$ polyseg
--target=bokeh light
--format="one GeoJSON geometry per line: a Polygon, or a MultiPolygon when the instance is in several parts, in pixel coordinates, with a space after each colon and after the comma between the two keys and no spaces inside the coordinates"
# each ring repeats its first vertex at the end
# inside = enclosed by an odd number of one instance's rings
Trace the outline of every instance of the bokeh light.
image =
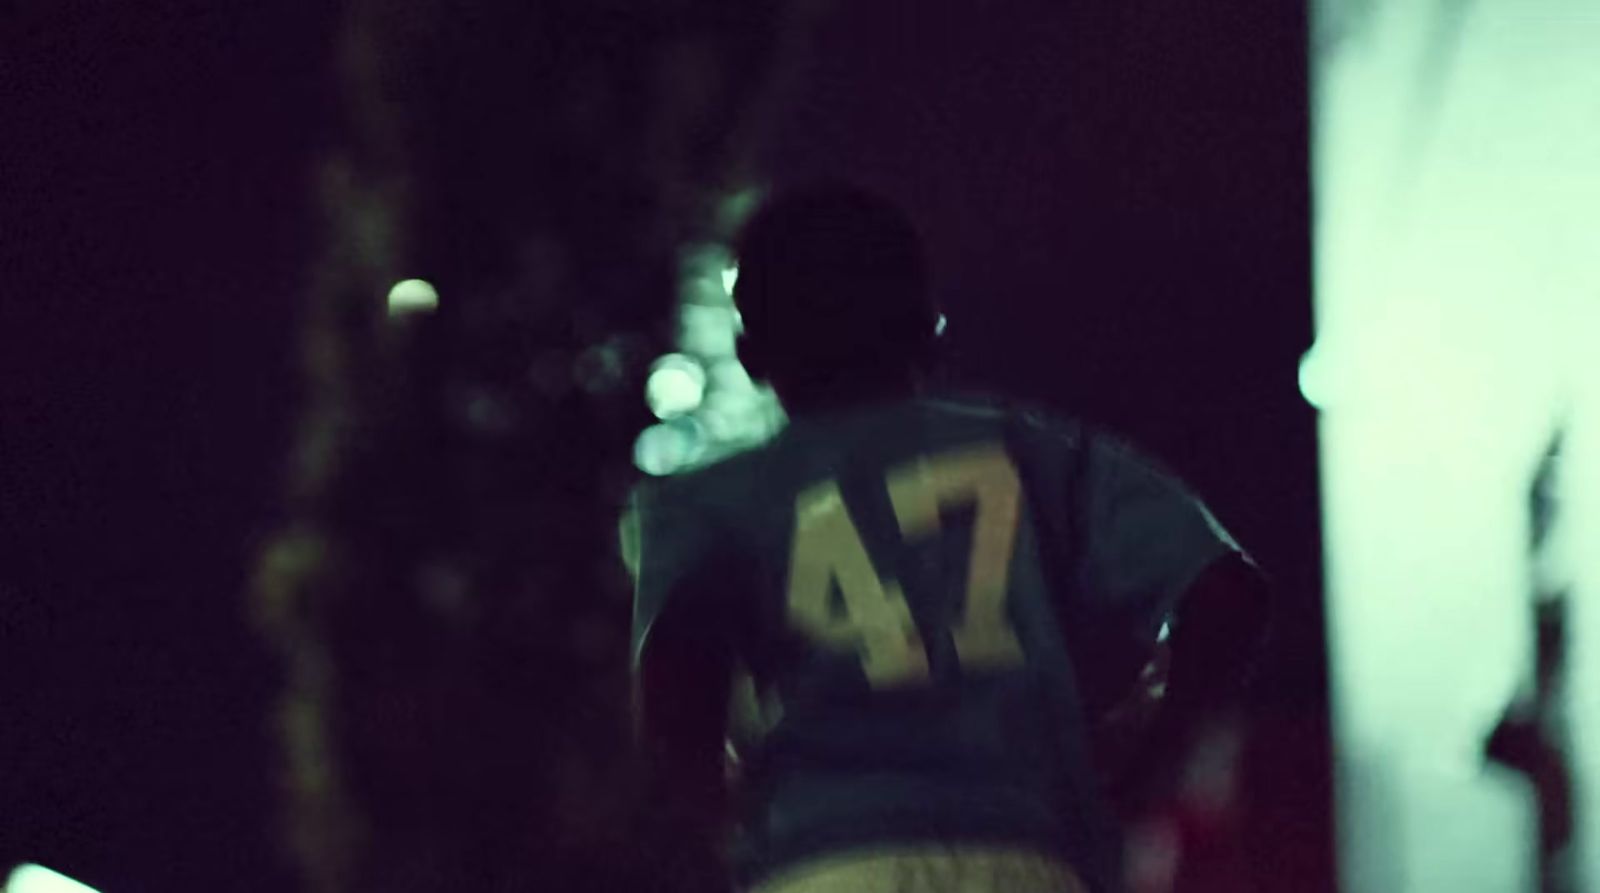
{"type": "Polygon", "coordinates": [[[407,279],[396,283],[391,289],[388,295],[388,311],[390,316],[431,312],[438,307],[438,293],[432,284],[422,279],[407,279]]]}
{"type": "MultiPolygon", "coordinates": [[[[679,258],[676,351],[657,360],[645,382],[645,398],[650,410],[664,422],[642,431],[635,445],[635,462],[640,469],[656,476],[686,472],[764,443],[788,421],[771,387],[753,381],[737,358],[737,342],[742,326],[731,296],[739,273],[727,243],[712,241],[687,246],[679,258]]],[[[755,208],[764,190],[751,188],[729,195],[719,207],[717,230],[730,238],[755,208]]]]}
{"type": "Polygon", "coordinates": [[[675,353],[661,357],[653,365],[646,384],[646,400],[653,414],[665,421],[688,413],[699,407],[705,392],[706,374],[699,362],[685,354],[675,353]]]}
{"type": "Polygon", "coordinates": [[[703,425],[692,417],[683,416],[669,421],[650,426],[640,433],[634,445],[634,459],[637,467],[648,474],[659,476],[674,474],[695,466],[709,445],[703,425]]]}

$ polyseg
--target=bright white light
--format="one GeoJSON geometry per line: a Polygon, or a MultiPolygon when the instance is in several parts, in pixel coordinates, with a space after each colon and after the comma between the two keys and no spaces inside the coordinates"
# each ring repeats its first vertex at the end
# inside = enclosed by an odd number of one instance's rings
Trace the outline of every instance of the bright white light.
{"type": "Polygon", "coordinates": [[[23,864],[15,869],[10,875],[3,889],[4,893],[98,893],[93,888],[39,865],[31,864],[23,864]]]}
{"type": "Polygon", "coordinates": [[[935,336],[942,336],[947,328],[948,320],[945,314],[941,313],[938,316],[935,327],[935,336]]]}
{"type": "Polygon", "coordinates": [[[738,267],[735,265],[724,268],[721,274],[722,281],[725,292],[731,296],[734,290],[738,275],[738,267]]]}
{"type": "Polygon", "coordinates": [[[663,420],[671,419],[692,411],[700,405],[705,391],[706,373],[698,362],[683,354],[668,354],[655,361],[646,384],[646,400],[652,412],[663,420]]]}
{"type": "Polygon", "coordinates": [[[422,312],[431,312],[438,307],[438,295],[434,287],[427,281],[420,279],[407,279],[396,283],[388,294],[388,311],[391,316],[422,312]]]}
{"type": "MultiPolygon", "coordinates": [[[[1535,808],[1524,778],[1484,766],[1483,741],[1513,695],[1526,686],[1532,659],[1528,502],[1534,471],[1560,414],[1571,413],[1574,433],[1600,422],[1600,404],[1575,397],[1594,379],[1595,304],[1600,292],[1600,231],[1592,223],[1600,198],[1600,129],[1592,112],[1600,81],[1593,54],[1600,32],[1592,0],[1485,0],[1469,4],[1373,3],[1368,0],[1317,0],[1317,19],[1332,28],[1314,44],[1317,345],[1299,369],[1302,392],[1323,411],[1320,421],[1341,860],[1347,890],[1416,892],[1532,890],[1535,808]]],[[[1579,817],[1600,814],[1600,597],[1580,586],[1574,601],[1570,704],[1579,817]]],[[[1600,822],[1580,820],[1578,858],[1591,890],[1600,882],[1600,822]]],[[[1573,448],[1571,473],[1600,480],[1600,450],[1573,448]]],[[[1569,536],[1583,536],[1583,510],[1562,517],[1569,536]]],[[[1574,477],[1562,484],[1564,495],[1585,498],[1574,477]]]]}

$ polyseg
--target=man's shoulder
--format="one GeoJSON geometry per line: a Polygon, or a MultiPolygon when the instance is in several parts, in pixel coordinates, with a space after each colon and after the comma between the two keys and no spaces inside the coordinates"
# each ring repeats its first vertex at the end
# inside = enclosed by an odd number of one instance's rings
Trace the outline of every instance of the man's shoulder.
{"type": "Polygon", "coordinates": [[[1156,476],[1181,482],[1184,477],[1136,437],[1101,422],[1067,410],[1024,401],[980,395],[938,401],[948,412],[1001,419],[1007,428],[1007,439],[1020,458],[1068,472],[1076,467],[1076,473],[1096,478],[1127,472],[1156,476]]]}
{"type": "Polygon", "coordinates": [[[1060,447],[1085,448],[1091,458],[1142,465],[1164,473],[1171,473],[1171,469],[1137,438],[1102,422],[1064,410],[1023,402],[1009,402],[1006,406],[1015,427],[1026,436],[1060,447]]]}
{"type": "Polygon", "coordinates": [[[1075,447],[1081,443],[1105,438],[1104,432],[1075,413],[1059,408],[985,392],[965,392],[939,395],[926,400],[929,406],[948,417],[984,420],[1004,429],[1008,437],[1018,437],[1030,443],[1041,444],[1049,448],[1075,447]]]}

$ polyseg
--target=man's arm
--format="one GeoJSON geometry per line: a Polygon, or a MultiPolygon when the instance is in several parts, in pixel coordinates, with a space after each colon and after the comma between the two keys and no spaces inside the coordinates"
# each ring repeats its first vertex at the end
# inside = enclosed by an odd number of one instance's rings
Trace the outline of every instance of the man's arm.
{"type": "Polygon", "coordinates": [[[1269,598],[1267,583],[1258,569],[1240,554],[1229,554],[1211,563],[1188,588],[1178,603],[1170,643],[1170,666],[1164,691],[1154,698],[1154,714],[1119,766],[1108,766],[1110,793],[1115,806],[1122,815],[1137,815],[1157,799],[1173,791],[1204,732],[1240,708],[1248,676],[1259,656],[1268,630],[1269,598]]]}
{"type": "Polygon", "coordinates": [[[1126,815],[1140,811],[1152,799],[1171,791],[1203,730],[1227,715],[1238,702],[1242,680],[1260,645],[1267,611],[1266,587],[1252,562],[1204,506],[1177,477],[1119,439],[1086,427],[1067,453],[1072,470],[1068,477],[1069,509],[1078,518],[1075,556],[1077,572],[1063,608],[1064,625],[1095,750],[1096,769],[1126,815]],[[1166,625],[1171,633],[1163,642],[1158,632],[1166,625]]]}
{"type": "Polygon", "coordinates": [[[645,761],[651,801],[685,833],[720,850],[729,824],[725,760],[726,727],[734,672],[734,659],[720,637],[710,633],[709,618],[668,610],[650,627],[640,650],[635,679],[635,713],[637,738],[645,761]]]}

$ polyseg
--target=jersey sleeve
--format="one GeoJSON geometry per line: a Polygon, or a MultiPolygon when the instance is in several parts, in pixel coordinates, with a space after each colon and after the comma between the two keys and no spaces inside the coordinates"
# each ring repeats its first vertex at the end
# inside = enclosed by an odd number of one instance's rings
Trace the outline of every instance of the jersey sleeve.
{"type": "Polygon", "coordinates": [[[1222,557],[1239,552],[1239,546],[1181,481],[1115,438],[1098,433],[1085,437],[1080,496],[1085,550],[1080,567],[1080,608],[1098,621],[1115,625],[1130,641],[1153,642],[1183,593],[1205,568],[1222,557]]]}

